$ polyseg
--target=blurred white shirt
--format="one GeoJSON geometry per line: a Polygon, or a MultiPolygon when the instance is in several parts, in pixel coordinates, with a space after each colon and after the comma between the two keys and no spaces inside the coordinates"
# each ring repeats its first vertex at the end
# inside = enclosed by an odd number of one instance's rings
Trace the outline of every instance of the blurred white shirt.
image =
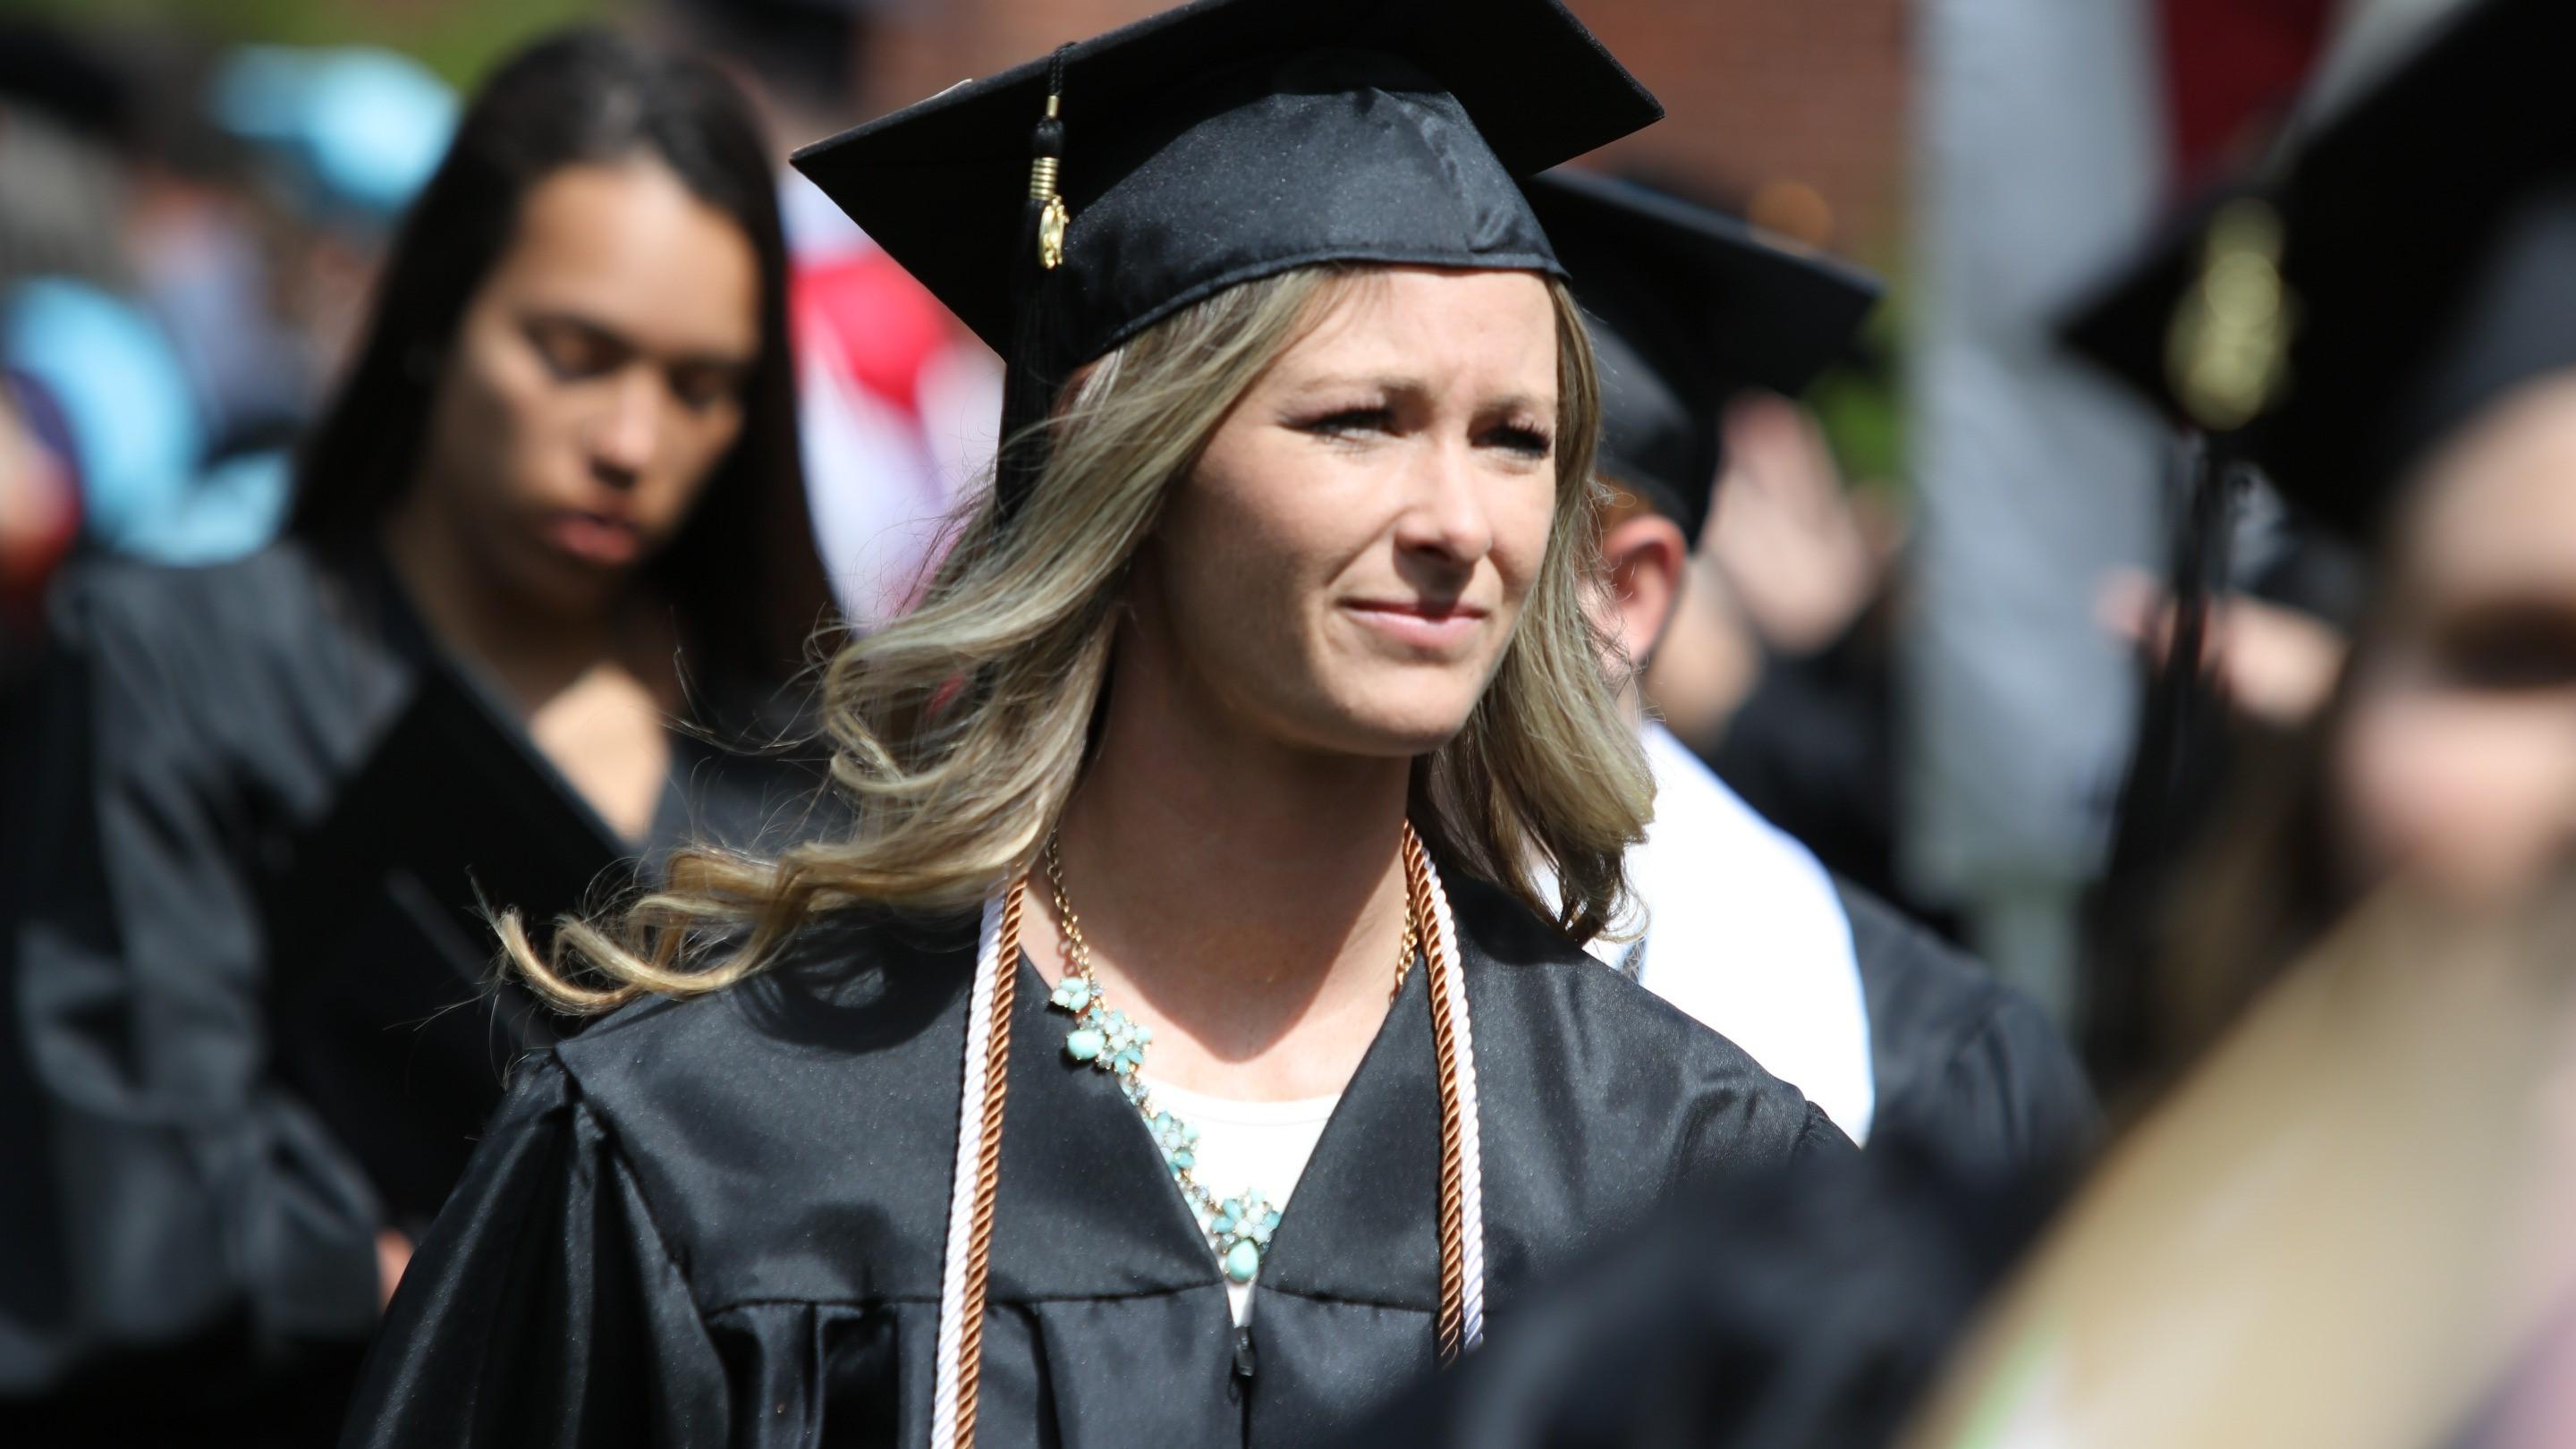
{"type": "Polygon", "coordinates": [[[1656,813],[1645,842],[1628,853],[1628,875],[1645,911],[1645,937],[1637,942],[1595,938],[1592,953],[1611,966],[1636,965],[1639,983],[1743,1048],[1767,1071],[1795,1086],[1857,1143],[1867,1140],[1875,1103],[1867,1011],[1847,919],[1829,874],[1807,848],[1760,816],[1661,725],[1649,723],[1640,738],[1657,782],[1656,813]]]}

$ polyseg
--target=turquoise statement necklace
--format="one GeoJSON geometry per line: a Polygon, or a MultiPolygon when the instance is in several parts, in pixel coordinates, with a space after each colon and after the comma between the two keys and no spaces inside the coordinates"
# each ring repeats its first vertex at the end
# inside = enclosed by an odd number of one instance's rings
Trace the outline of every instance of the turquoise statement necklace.
{"type": "MultiPolygon", "coordinates": [[[[1067,1058],[1110,1074],[1143,1118],[1166,1164],[1231,1283],[1248,1285],[1257,1277],[1282,1213],[1257,1189],[1222,1198],[1196,1179],[1198,1129],[1156,1105],[1141,1075],[1152,1031],[1108,1005],[1066,890],[1058,839],[1050,833],[1043,862],[1065,942],[1065,975],[1050,995],[1049,1006],[1072,1017],[1064,1045],[1067,1058]]],[[[1418,953],[1418,930],[1409,901],[1391,1001],[1418,953]]]]}

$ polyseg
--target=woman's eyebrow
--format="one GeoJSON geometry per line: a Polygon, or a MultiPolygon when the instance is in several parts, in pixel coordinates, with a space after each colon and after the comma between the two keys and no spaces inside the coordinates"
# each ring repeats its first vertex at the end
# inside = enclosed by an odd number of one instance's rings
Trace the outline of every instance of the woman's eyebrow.
{"type": "Polygon", "coordinates": [[[669,366],[747,371],[758,361],[758,348],[745,352],[696,350],[665,355],[649,347],[616,326],[592,315],[570,307],[536,308],[527,313],[528,325],[570,328],[632,355],[650,358],[669,366]]]}
{"type": "Polygon", "coordinates": [[[1421,391],[1421,382],[1417,379],[1391,373],[1327,372],[1292,379],[1288,385],[1290,391],[1300,394],[1344,389],[1377,391],[1398,394],[1421,391]]]}

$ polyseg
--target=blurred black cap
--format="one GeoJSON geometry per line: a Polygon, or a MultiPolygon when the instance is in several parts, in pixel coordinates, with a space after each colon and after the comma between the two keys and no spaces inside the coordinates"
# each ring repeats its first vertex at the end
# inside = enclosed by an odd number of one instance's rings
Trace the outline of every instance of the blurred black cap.
{"type": "Polygon", "coordinates": [[[1604,409],[1601,472],[1677,522],[1694,543],[1705,526],[1723,454],[1723,407],[1736,392],[1755,387],[1794,396],[1847,349],[1882,289],[1871,276],[1720,213],[1611,177],[1561,169],[1535,179],[1525,188],[1589,320],[1602,378],[1604,409]]]}
{"type": "Polygon", "coordinates": [[[1557,271],[1554,257],[1513,181],[1638,129],[1661,115],[1657,103],[1556,0],[1198,0],[986,79],[975,80],[798,152],[794,163],[1004,358],[1054,381],[1160,319],[1229,286],[1320,261],[1557,271]],[[1061,192],[1069,214],[1059,265],[1022,281],[1033,136],[1061,84],[1061,192]]]}
{"type": "Polygon", "coordinates": [[[2308,514],[2353,537],[2375,533],[2398,486],[2443,437],[2523,383],[2576,365],[2576,110],[2564,102],[2568,57],[2576,54],[2576,5],[2564,0],[2475,0],[2296,134],[2265,166],[2222,186],[2066,327],[2067,341],[2185,424],[2230,436],[2308,514]]]}

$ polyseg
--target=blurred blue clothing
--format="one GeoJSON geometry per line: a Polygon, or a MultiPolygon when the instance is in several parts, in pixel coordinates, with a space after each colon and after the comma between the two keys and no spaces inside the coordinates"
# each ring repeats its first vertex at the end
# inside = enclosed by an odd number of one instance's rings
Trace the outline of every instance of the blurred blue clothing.
{"type": "Polygon", "coordinates": [[[170,565],[205,565],[245,558],[277,538],[283,529],[292,494],[292,458],[284,449],[237,455],[217,462],[199,476],[181,506],[131,541],[125,554],[170,565]]]}
{"type": "Polygon", "coordinates": [[[422,64],[395,52],[372,47],[313,49],[252,45],[235,49],[215,79],[210,106],[219,125],[287,160],[312,212],[322,219],[352,219],[382,224],[399,214],[436,171],[455,129],[460,106],[454,90],[422,64]]]}
{"type": "Polygon", "coordinates": [[[282,454],[244,455],[207,472],[203,465],[209,442],[197,399],[169,337],[142,308],[92,286],[60,278],[37,278],[0,294],[0,362],[40,388],[61,419],[80,493],[84,540],[95,551],[164,563],[189,564],[223,561],[250,553],[276,535],[290,495],[290,471],[282,454]]]}
{"type": "Polygon", "coordinates": [[[314,348],[278,311],[270,259],[252,230],[228,216],[208,216],[183,229],[173,228],[157,241],[140,282],[139,294],[168,335],[191,380],[215,455],[221,456],[282,437],[309,415],[322,384],[314,348]]]}
{"type": "Polygon", "coordinates": [[[205,448],[204,430],[184,371],[165,334],[142,309],[104,291],[59,277],[23,281],[0,299],[0,359],[44,387],[68,427],[81,493],[85,533],[100,546],[117,552],[182,506],[205,448]]]}

